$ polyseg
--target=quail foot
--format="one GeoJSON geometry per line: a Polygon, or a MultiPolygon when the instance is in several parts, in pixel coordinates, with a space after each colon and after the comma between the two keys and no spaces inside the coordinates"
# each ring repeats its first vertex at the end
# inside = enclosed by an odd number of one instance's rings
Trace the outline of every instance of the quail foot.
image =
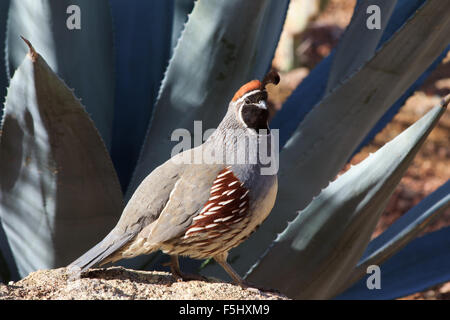
{"type": "Polygon", "coordinates": [[[276,84],[280,81],[278,74],[273,71],[268,73],[262,82],[254,80],[242,86],[236,93],[229,104],[227,113],[215,131],[201,146],[179,153],[158,167],[145,178],[134,193],[125,208],[116,226],[103,240],[71,264],[69,268],[82,272],[93,266],[150,253],[161,250],[171,256],[171,269],[174,274],[184,279],[197,278],[181,273],[178,262],[178,255],[187,256],[197,259],[212,258],[219,263],[235,282],[244,287],[249,286],[232,268],[227,262],[228,252],[249,237],[268,216],[274,204],[277,192],[277,181],[276,170],[264,170],[267,163],[261,162],[261,146],[271,151],[272,137],[268,125],[269,115],[266,86],[270,83],[276,84]]]}

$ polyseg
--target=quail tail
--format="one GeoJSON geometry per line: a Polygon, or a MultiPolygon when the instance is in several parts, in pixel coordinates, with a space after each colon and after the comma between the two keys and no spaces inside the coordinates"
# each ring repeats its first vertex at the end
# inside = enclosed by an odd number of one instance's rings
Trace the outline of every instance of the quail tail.
{"type": "Polygon", "coordinates": [[[83,272],[96,264],[100,263],[106,259],[119,249],[125,245],[132,237],[133,239],[134,234],[124,234],[119,236],[113,229],[104,239],[80,257],[69,265],[68,268],[73,272],[79,274],[83,272]]]}

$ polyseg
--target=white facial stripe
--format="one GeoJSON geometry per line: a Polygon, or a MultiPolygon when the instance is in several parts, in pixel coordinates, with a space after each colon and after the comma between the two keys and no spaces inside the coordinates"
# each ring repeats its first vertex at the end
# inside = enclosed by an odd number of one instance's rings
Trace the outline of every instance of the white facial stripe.
{"type": "Polygon", "coordinates": [[[238,117],[240,122],[247,128],[248,128],[247,124],[245,122],[242,117],[242,109],[243,105],[239,108],[238,113],[238,117]]]}
{"type": "Polygon", "coordinates": [[[236,103],[239,103],[245,100],[245,98],[258,92],[262,90],[257,89],[256,90],[250,91],[242,96],[242,97],[237,100],[236,99],[236,103]]]}
{"type": "MultiPolygon", "coordinates": [[[[252,95],[256,93],[262,91],[260,90],[254,90],[247,93],[237,100],[236,103],[239,103],[245,100],[247,97],[252,95]]],[[[257,103],[252,103],[252,104],[257,106],[262,109],[267,109],[266,101],[262,100],[257,103]]]]}

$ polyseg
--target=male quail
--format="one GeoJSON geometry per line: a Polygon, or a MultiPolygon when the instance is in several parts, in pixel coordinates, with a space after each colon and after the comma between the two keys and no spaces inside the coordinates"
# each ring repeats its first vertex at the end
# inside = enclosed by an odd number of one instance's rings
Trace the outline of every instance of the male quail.
{"type": "Polygon", "coordinates": [[[69,267],[81,272],[96,264],[102,264],[153,252],[159,250],[171,255],[171,269],[174,274],[184,279],[192,278],[179,270],[178,255],[187,256],[198,259],[214,258],[240,286],[246,286],[244,281],[231,267],[227,262],[228,251],[241,243],[266,219],[274,204],[277,191],[277,173],[261,174],[263,165],[257,155],[259,149],[248,146],[241,150],[237,145],[246,135],[255,138],[258,144],[263,142],[270,150],[271,136],[268,126],[269,112],[267,102],[266,84],[280,82],[277,72],[269,72],[262,82],[254,80],[244,85],[237,91],[229,105],[227,113],[213,134],[200,146],[176,155],[150,173],[138,187],[125,208],[116,226],[103,240],[71,264],[69,267]],[[211,156],[224,161],[217,161],[210,163],[192,161],[196,152],[204,157],[211,156]],[[243,151],[247,154],[244,161],[238,162],[230,153],[240,156],[243,151]],[[230,139],[230,133],[237,132],[237,139],[230,139]]]}

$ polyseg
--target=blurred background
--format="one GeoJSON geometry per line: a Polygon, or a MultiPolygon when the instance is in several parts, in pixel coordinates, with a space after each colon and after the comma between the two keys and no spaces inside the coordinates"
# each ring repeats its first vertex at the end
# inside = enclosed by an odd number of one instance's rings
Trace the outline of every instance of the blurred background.
{"type": "MultiPolygon", "coordinates": [[[[291,0],[287,18],[273,62],[273,67],[281,73],[281,83],[277,86],[270,86],[270,91],[269,97],[276,108],[281,108],[282,104],[315,65],[328,55],[337,44],[352,16],[356,0],[291,0]]],[[[425,142],[394,193],[372,236],[376,237],[398,218],[447,181],[450,177],[450,112],[447,111],[425,142]]],[[[342,172],[348,169],[350,165],[358,163],[399,134],[422,116],[445,96],[450,93],[450,52],[419,89],[410,97],[397,115],[376,137],[371,143],[354,156],[351,161],[342,172]]],[[[450,282],[443,284],[402,299],[440,299],[450,300],[450,282]]],[[[450,208],[425,230],[424,234],[450,225],[450,208]]]]}

